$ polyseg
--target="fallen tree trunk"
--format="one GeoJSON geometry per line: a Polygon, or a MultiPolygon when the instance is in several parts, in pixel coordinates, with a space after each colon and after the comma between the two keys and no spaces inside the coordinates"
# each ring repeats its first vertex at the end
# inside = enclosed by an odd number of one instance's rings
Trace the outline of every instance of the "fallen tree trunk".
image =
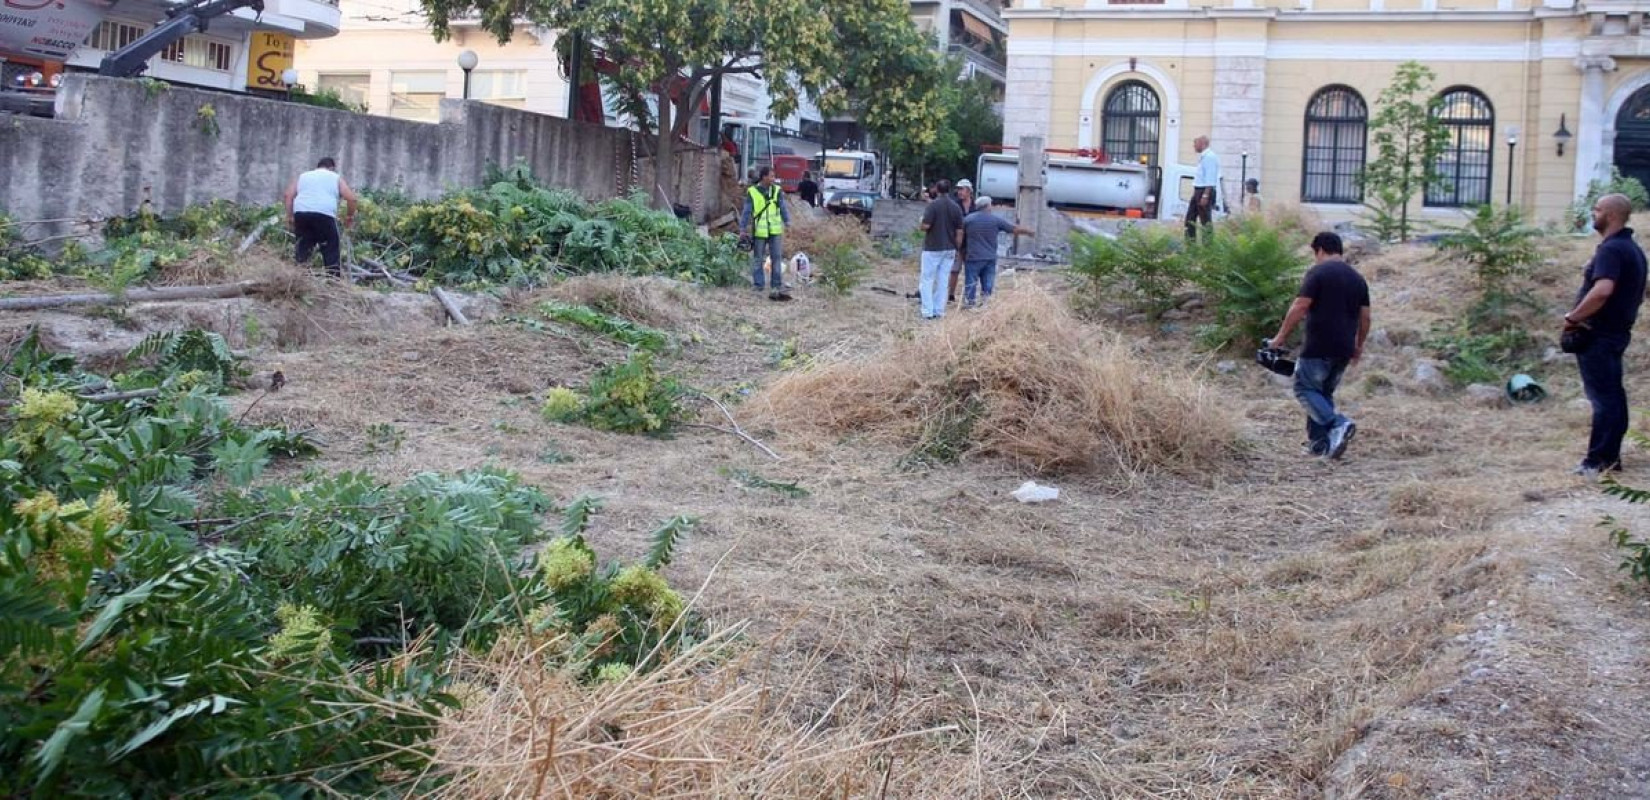
{"type": "Polygon", "coordinates": [[[243,240],[236,251],[237,255],[243,255],[259,240],[266,228],[275,223],[280,217],[270,217],[257,225],[243,240]]]}
{"type": "Polygon", "coordinates": [[[441,304],[456,325],[468,325],[471,323],[464,314],[453,296],[440,287],[433,287],[430,292],[441,304]]]}
{"type": "Polygon", "coordinates": [[[262,287],[257,281],[243,281],[232,284],[135,289],[125,292],[123,296],[107,293],[90,293],[4,298],[0,298],[0,311],[28,311],[78,305],[108,304],[155,301],[232,298],[256,293],[262,287]]]}

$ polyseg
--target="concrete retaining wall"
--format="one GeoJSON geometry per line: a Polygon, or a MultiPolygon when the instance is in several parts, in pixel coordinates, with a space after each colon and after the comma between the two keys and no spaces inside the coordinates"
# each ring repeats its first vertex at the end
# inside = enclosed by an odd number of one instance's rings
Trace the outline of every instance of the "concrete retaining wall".
{"type": "Polygon", "coordinates": [[[157,213],[170,214],[190,205],[223,198],[245,204],[274,204],[292,178],[324,156],[335,156],[346,179],[357,189],[398,189],[420,200],[481,183],[489,163],[508,167],[523,159],[541,182],[574,190],[595,201],[640,189],[656,195],[660,184],[673,201],[691,207],[700,222],[719,207],[717,155],[693,146],[679,149],[675,180],[658,182],[642,149],[649,143],[631,132],[473,102],[444,99],[440,124],[421,123],[178,87],[150,91],[139,81],[68,75],[58,95],[57,120],[0,116],[0,209],[24,220],[121,216],[149,202],[157,213]]]}

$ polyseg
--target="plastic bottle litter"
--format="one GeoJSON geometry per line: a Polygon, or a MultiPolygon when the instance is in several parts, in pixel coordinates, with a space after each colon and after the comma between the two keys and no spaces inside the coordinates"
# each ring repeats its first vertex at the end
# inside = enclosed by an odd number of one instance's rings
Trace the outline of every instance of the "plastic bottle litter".
{"type": "Polygon", "coordinates": [[[1044,486],[1032,481],[1027,481],[1011,494],[1015,499],[1023,503],[1035,503],[1056,500],[1059,496],[1059,489],[1051,486],[1044,486]]]}

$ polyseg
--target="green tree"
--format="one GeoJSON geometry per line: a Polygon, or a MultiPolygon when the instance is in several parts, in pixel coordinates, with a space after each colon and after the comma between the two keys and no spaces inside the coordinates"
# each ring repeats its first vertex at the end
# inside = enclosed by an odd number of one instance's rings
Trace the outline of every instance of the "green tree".
{"type": "Polygon", "coordinates": [[[1431,89],[1436,75],[1420,62],[1409,61],[1399,65],[1392,81],[1376,100],[1376,112],[1370,124],[1376,151],[1376,157],[1366,165],[1363,175],[1363,188],[1375,198],[1369,203],[1382,237],[1407,241],[1412,231],[1408,215],[1408,205],[1417,192],[1438,181],[1437,162],[1448,143],[1449,133],[1436,116],[1437,99],[1431,89]]]}
{"type": "Polygon", "coordinates": [[[779,119],[791,114],[805,95],[827,113],[854,113],[869,129],[901,129],[923,144],[931,143],[939,117],[939,59],[910,19],[905,0],[835,0],[826,14],[810,0],[421,0],[436,38],[447,38],[451,19],[478,12],[483,27],[503,43],[523,20],[568,34],[577,32],[601,48],[620,69],[610,78],[630,98],[652,95],[656,103],[625,102],[626,108],[657,138],[656,163],[661,176],[673,171],[675,141],[687,133],[694,113],[718,76],[752,73],[765,79],[773,100],[772,114],[779,119]]]}
{"type": "MultiPolygon", "coordinates": [[[[983,145],[1001,143],[1003,122],[994,105],[997,101],[992,82],[981,75],[971,78],[943,82],[940,91],[941,120],[931,140],[923,142],[901,129],[875,131],[878,141],[885,143],[891,163],[898,172],[916,180],[936,176],[955,178],[972,175],[975,161],[983,145]]],[[[962,59],[949,58],[942,69],[947,76],[961,74],[962,59]]]]}

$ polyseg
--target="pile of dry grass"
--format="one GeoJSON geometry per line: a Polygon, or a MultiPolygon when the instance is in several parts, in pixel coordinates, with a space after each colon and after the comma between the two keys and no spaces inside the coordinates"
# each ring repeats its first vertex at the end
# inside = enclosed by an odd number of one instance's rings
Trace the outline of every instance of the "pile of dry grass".
{"type": "Polygon", "coordinates": [[[431,775],[444,781],[434,798],[570,797],[643,798],[946,796],[949,788],[980,786],[979,761],[964,755],[948,755],[937,737],[955,737],[955,726],[914,731],[905,726],[926,708],[923,700],[892,698],[891,706],[850,691],[825,707],[814,707],[802,686],[817,664],[789,672],[782,686],[770,682],[753,657],[769,648],[735,648],[735,627],[675,657],[658,670],[606,685],[586,686],[545,663],[540,653],[554,643],[535,648],[520,640],[497,647],[491,655],[457,664],[468,682],[454,688],[464,707],[446,716],[432,745],[431,775]]]}
{"type": "Polygon", "coordinates": [[[821,254],[839,249],[848,249],[868,259],[874,251],[871,239],[865,228],[858,220],[846,215],[832,215],[801,207],[792,214],[792,221],[786,230],[785,249],[791,253],[807,253],[817,259],[821,254]]]}
{"type": "Polygon", "coordinates": [[[781,429],[820,429],[833,433],[859,432],[894,440],[921,455],[1002,457],[1037,473],[1182,470],[1214,464],[1230,453],[1237,436],[1235,416],[1223,410],[1210,389],[1190,374],[1139,358],[1122,343],[1076,321],[1060,303],[1042,290],[1030,288],[1001,293],[984,313],[958,315],[912,340],[855,360],[783,377],[756,400],[758,410],[781,429]]]}
{"type": "Polygon", "coordinates": [[[550,294],[561,300],[587,306],[603,313],[657,328],[679,329],[685,326],[684,310],[693,310],[691,296],[682,283],[669,278],[650,276],[641,277],[609,274],[593,274],[572,277],[555,285],[550,294]]]}

